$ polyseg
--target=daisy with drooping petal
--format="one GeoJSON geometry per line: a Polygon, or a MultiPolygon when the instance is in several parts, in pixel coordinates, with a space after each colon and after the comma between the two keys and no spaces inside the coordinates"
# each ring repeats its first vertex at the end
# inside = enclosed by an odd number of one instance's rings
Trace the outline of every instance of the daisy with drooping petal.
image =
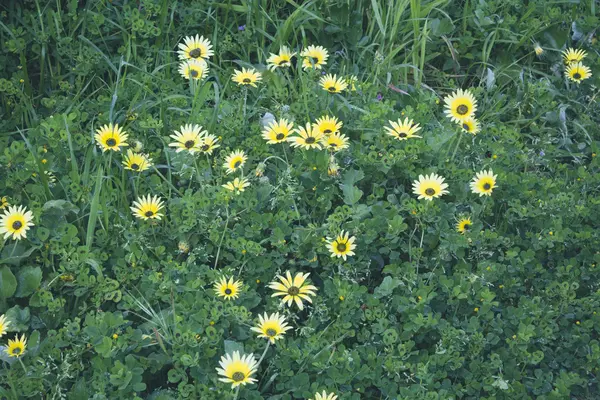
{"type": "Polygon", "coordinates": [[[145,220],[152,219],[156,219],[160,220],[163,215],[159,212],[164,206],[164,202],[157,196],[151,197],[151,195],[147,195],[146,197],[142,196],[137,199],[130,208],[132,211],[135,217],[145,220]]]}
{"type": "Polygon", "coordinates": [[[234,172],[243,167],[248,157],[245,155],[244,151],[240,150],[236,150],[228,155],[223,166],[226,170],[226,174],[230,174],[234,172]]]}
{"type": "Polygon", "coordinates": [[[591,69],[579,62],[575,62],[577,63],[572,63],[568,65],[566,69],[565,74],[570,80],[578,84],[582,81],[592,76],[591,69]]]}
{"type": "Polygon", "coordinates": [[[213,151],[214,150],[219,147],[218,140],[219,140],[216,136],[209,134],[202,137],[202,141],[200,147],[200,151],[203,153],[211,155],[213,151]]]}
{"type": "Polygon", "coordinates": [[[564,62],[568,65],[572,63],[577,63],[582,61],[587,55],[587,54],[584,50],[578,49],[568,48],[562,52],[563,56],[564,62]]]}
{"type": "Polygon", "coordinates": [[[544,50],[538,42],[534,43],[534,51],[537,56],[540,57],[544,54],[545,51],[544,50]]]}
{"type": "Polygon", "coordinates": [[[317,149],[321,149],[321,146],[320,142],[324,135],[319,131],[313,128],[310,123],[307,123],[305,127],[301,126],[294,131],[300,135],[288,138],[292,147],[300,147],[306,150],[312,149],[313,148],[317,149]]]}
{"type": "Polygon", "coordinates": [[[265,338],[274,344],[276,340],[283,338],[283,335],[289,330],[293,328],[286,323],[286,318],[278,313],[274,313],[270,315],[264,312],[264,316],[258,315],[259,321],[258,326],[250,328],[253,331],[259,333],[258,338],[265,338]]]}
{"type": "Polygon", "coordinates": [[[328,57],[329,57],[328,52],[324,47],[311,45],[305,49],[299,54],[303,57],[303,61],[302,65],[304,70],[309,69],[321,69],[323,65],[326,65],[328,57]]]}
{"type": "Polygon", "coordinates": [[[238,280],[234,281],[233,277],[225,278],[227,277],[222,277],[220,281],[217,281],[214,285],[214,289],[218,297],[222,297],[226,300],[229,300],[238,298],[242,286],[242,282],[238,280]]]}
{"type": "Polygon", "coordinates": [[[470,217],[463,217],[457,222],[456,227],[457,232],[463,234],[468,231],[471,227],[472,226],[472,222],[470,217]]]}
{"type": "Polygon", "coordinates": [[[349,147],[349,139],[343,134],[338,132],[333,134],[327,135],[322,139],[322,143],[324,147],[330,151],[335,152],[340,151],[349,147]]]}
{"type": "Polygon", "coordinates": [[[415,124],[412,119],[406,118],[405,117],[404,121],[400,120],[399,118],[397,122],[392,121],[388,121],[391,127],[384,127],[386,130],[388,135],[392,136],[399,140],[406,140],[412,138],[420,138],[422,137],[415,134],[422,128],[418,125],[420,124],[415,124]]]}
{"type": "Polygon", "coordinates": [[[178,70],[181,76],[188,80],[199,80],[204,79],[207,75],[209,70],[208,65],[203,59],[191,59],[180,62],[178,70]]]}
{"type": "Polygon", "coordinates": [[[292,57],[296,55],[296,52],[292,53],[288,47],[282,46],[278,54],[270,53],[270,57],[266,60],[268,65],[268,67],[271,71],[275,71],[277,68],[286,67],[291,67],[291,61],[292,57]]]}
{"type": "Polygon", "coordinates": [[[471,117],[461,122],[461,126],[462,130],[473,135],[475,135],[480,132],[480,125],[477,119],[471,117]]]}
{"type": "Polygon", "coordinates": [[[313,128],[318,131],[323,135],[327,135],[339,132],[343,125],[343,122],[338,120],[337,117],[323,116],[325,117],[318,118],[313,124],[313,128]]]}
{"type": "Polygon", "coordinates": [[[328,175],[333,177],[339,175],[339,166],[336,161],[334,156],[332,155],[331,155],[329,160],[328,171],[328,175]]]}
{"type": "Polygon", "coordinates": [[[346,82],[343,78],[339,78],[334,74],[328,74],[320,78],[319,84],[322,88],[329,93],[333,94],[337,93],[341,93],[342,91],[346,90],[348,86],[346,82]]]}
{"type": "Polygon", "coordinates": [[[101,127],[96,130],[95,138],[97,143],[101,148],[103,152],[108,151],[106,150],[120,151],[120,147],[128,147],[127,140],[128,136],[118,124],[113,125],[112,123],[101,127]]]}
{"type": "Polygon", "coordinates": [[[329,393],[329,394],[324,390],[321,394],[317,393],[315,395],[314,399],[308,399],[311,400],[337,400],[338,396],[333,393],[329,393]]]}
{"type": "Polygon", "coordinates": [[[8,328],[10,324],[10,321],[7,320],[5,316],[6,315],[1,315],[0,318],[0,337],[1,337],[5,334],[6,334],[8,328]]]}
{"type": "Polygon", "coordinates": [[[356,85],[358,81],[358,79],[356,75],[351,75],[347,77],[346,76],[346,81],[347,85],[352,89],[349,90],[353,91],[356,91],[356,85]]]}
{"type": "Polygon", "coordinates": [[[348,256],[352,256],[356,254],[352,251],[357,247],[354,243],[356,239],[354,236],[350,237],[348,232],[342,230],[338,236],[334,239],[328,237],[326,242],[332,257],[343,258],[345,262],[348,256]]]}
{"type": "Polygon", "coordinates": [[[256,379],[250,377],[257,372],[258,363],[253,354],[241,356],[238,351],[234,351],[233,355],[227,354],[226,356],[222,356],[219,364],[221,368],[216,368],[218,374],[225,378],[219,378],[219,381],[232,384],[232,388],[250,383],[254,383],[256,379]]]}
{"type": "Polygon", "coordinates": [[[250,85],[254,87],[257,87],[256,83],[262,79],[261,73],[252,68],[249,69],[243,68],[241,71],[235,70],[233,75],[231,79],[239,85],[250,85]]]}
{"type": "Polygon", "coordinates": [[[284,118],[283,118],[278,121],[272,121],[262,132],[262,137],[266,140],[268,144],[275,144],[282,143],[288,141],[288,137],[293,131],[294,127],[293,123],[284,118]]]}
{"type": "Polygon", "coordinates": [[[17,334],[13,340],[9,339],[5,351],[9,357],[17,357],[17,358],[21,357],[24,353],[27,345],[27,341],[24,334],[20,338],[17,334]]]}
{"type": "Polygon", "coordinates": [[[276,292],[270,297],[283,296],[281,303],[287,303],[288,308],[294,301],[300,310],[304,309],[303,300],[305,300],[312,304],[311,296],[315,296],[317,289],[315,286],[306,284],[306,280],[311,273],[301,274],[303,273],[297,273],[293,279],[290,272],[286,270],[286,277],[278,275],[277,277],[281,282],[273,281],[268,286],[276,292]]]}
{"type": "Polygon", "coordinates": [[[141,172],[146,170],[152,166],[152,162],[146,154],[140,153],[135,153],[129,148],[125,157],[124,156],[123,164],[126,169],[131,170],[137,172],[141,172]]]}
{"type": "Polygon", "coordinates": [[[242,192],[244,192],[246,187],[250,186],[250,184],[246,178],[240,179],[241,178],[236,178],[232,181],[222,185],[222,187],[223,187],[230,191],[234,192],[235,194],[239,194],[242,192]]]}
{"type": "Polygon", "coordinates": [[[494,188],[497,187],[496,182],[497,175],[494,175],[492,170],[490,168],[489,172],[484,170],[476,174],[471,183],[470,182],[471,191],[476,194],[479,194],[480,197],[485,195],[490,196],[494,188]]]}
{"type": "Polygon", "coordinates": [[[419,174],[419,179],[413,182],[413,193],[418,195],[418,199],[425,199],[429,201],[433,200],[433,199],[449,193],[446,189],[447,189],[448,185],[444,182],[444,178],[434,173],[424,176],[419,174]]]}
{"type": "Polygon", "coordinates": [[[207,59],[213,55],[212,46],[209,40],[204,38],[205,37],[197,35],[195,36],[191,36],[185,37],[183,42],[178,45],[179,48],[178,53],[180,60],[195,59],[207,59]]]}
{"type": "Polygon", "coordinates": [[[4,234],[4,239],[11,237],[15,240],[20,240],[27,237],[27,232],[31,226],[34,226],[32,212],[27,210],[25,206],[18,206],[10,206],[5,210],[3,215],[0,218],[0,234],[4,234]]]}
{"type": "Polygon", "coordinates": [[[180,131],[174,131],[174,134],[169,136],[176,141],[168,144],[172,147],[176,148],[176,152],[187,151],[191,154],[193,154],[200,151],[203,143],[203,136],[208,132],[202,130],[202,126],[189,124],[180,127],[180,131]]]}
{"type": "Polygon", "coordinates": [[[469,90],[458,89],[451,95],[446,96],[444,99],[446,111],[445,112],[446,116],[455,122],[460,123],[466,119],[474,115],[474,114],[477,109],[477,102],[475,98],[469,90]]]}

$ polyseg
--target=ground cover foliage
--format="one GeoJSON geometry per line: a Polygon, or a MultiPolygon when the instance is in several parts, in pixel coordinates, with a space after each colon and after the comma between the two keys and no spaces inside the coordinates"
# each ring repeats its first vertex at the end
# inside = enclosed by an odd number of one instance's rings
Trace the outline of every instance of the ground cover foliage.
{"type": "Polygon", "coordinates": [[[0,5],[0,226],[0,398],[15,399],[341,399],[597,399],[600,350],[599,156],[598,3],[593,0],[256,0],[252,1],[164,0],[4,0],[0,5]],[[465,115],[448,102],[456,92],[468,108],[465,115]],[[198,35],[207,40],[185,47],[185,39],[198,35]],[[338,126],[318,118],[337,118],[338,126]]]}

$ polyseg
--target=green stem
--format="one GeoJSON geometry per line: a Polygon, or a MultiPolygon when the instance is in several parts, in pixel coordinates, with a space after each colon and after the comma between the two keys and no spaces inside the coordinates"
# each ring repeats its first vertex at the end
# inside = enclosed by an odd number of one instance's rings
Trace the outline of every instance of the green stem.
{"type": "Polygon", "coordinates": [[[264,358],[268,350],[271,343],[269,339],[267,342],[267,344],[257,364],[257,368],[260,365],[264,358]]]}
{"type": "Polygon", "coordinates": [[[459,132],[459,137],[457,141],[457,143],[452,155],[451,160],[451,162],[454,158],[460,144],[463,136],[462,132],[459,132]]]}
{"type": "Polygon", "coordinates": [[[227,228],[230,217],[229,211],[227,207],[226,209],[227,217],[225,222],[225,226],[219,244],[217,252],[215,259],[215,263],[214,264],[213,269],[216,269],[218,262],[220,254],[221,248],[227,228]]]}
{"type": "Polygon", "coordinates": [[[239,394],[240,388],[240,386],[237,386],[236,388],[235,395],[233,400],[237,400],[239,394]]]}

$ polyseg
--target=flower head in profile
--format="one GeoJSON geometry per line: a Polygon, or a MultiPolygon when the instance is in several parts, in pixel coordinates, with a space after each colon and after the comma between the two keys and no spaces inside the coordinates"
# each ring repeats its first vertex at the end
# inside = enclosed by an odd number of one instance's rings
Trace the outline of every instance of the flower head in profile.
{"type": "Polygon", "coordinates": [[[461,129],[465,132],[475,135],[480,132],[480,125],[478,120],[474,118],[471,117],[461,122],[461,129]]]}
{"type": "Polygon", "coordinates": [[[420,124],[415,124],[412,119],[405,118],[403,122],[400,118],[397,122],[392,121],[388,121],[391,127],[384,127],[387,134],[399,140],[406,140],[412,138],[420,138],[422,137],[415,134],[422,128],[418,125],[420,124]]]}
{"type": "Polygon", "coordinates": [[[147,195],[146,197],[142,196],[137,199],[130,208],[132,211],[134,216],[138,218],[143,220],[154,219],[160,220],[164,215],[158,212],[164,207],[164,203],[159,196],[155,196],[147,195]]]}
{"type": "Polygon", "coordinates": [[[456,231],[462,234],[463,234],[468,231],[469,231],[472,226],[472,221],[470,217],[461,217],[463,218],[459,219],[456,225],[456,231]]]}
{"type": "Polygon", "coordinates": [[[300,126],[300,127],[296,129],[298,136],[294,136],[289,138],[291,146],[295,147],[299,147],[306,150],[313,149],[313,148],[321,150],[321,145],[320,143],[324,135],[320,132],[312,127],[310,123],[307,123],[305,127],[300,126]]]}
{"type": "Polygon", "coordinates": [[[245,153],[241,150],[236,150],[228,155],[223,166],[226,170],[226,174],[230,174],[242,168],[248,158],[245,153]]]}
{"type": "Polygon", "coordinates": [[[574,82],[578,84],[582,81],[591,77],[592,73],[588,67],[579,62],[575,62],[568,65],[566,69],[565,74],[567,78],[574,82]]]}
{"type": "Polygon", "coordinates": [[[447,189],[448,185],[444,182],[444,178],[434,173],[424,176],[420,175],[418,180],[414,181],[412,186],[413,188],[413,193],[418,195],[418,199],[425,199],[429,201],[448,193],[447,189]]]}
{"type": "Polygon", "coordinates": [[[346,78],[346,82],[351,91],[356,91],[356,85],[358,82],[358,77],[355,75],[351,75],[347,77],[346,78]]]}
{"type": "Polygon", "coordinates": [[[200,151],[205,154],[212,155],[212,152],[217,148],[221,146],[218,143],[219,139],[215,136],[210,134],[208,134],[202,137],[202,141],[200,145],[200,151]]]}
{"type": "Polygon", "coordinates": [[[267,61],[268,67],[271,71],[275,71],[277,68],[290,67],[291,65],[291,61],[292,57],[296,55],[296,52],[292,53],[290,49],[286,46],[282,46],[278,54],[270,53],[269,58],[265,61],[267,61]]]}
{"type": "Polygon", "coordinates": [[[103,152],[108,151],[106,150],[120,151],[120,147],[128,147],[127,140],[128,136],[123,129],[116,124],[114,125],[111,123],[101,127],[96,130],[95,139],[97,143],[101,148],[103,152]]]}
{"type": "Polygon", "coordinates": [[[312,300],[310,296],[315,296],[317,289],[315,286],[307,284],[306,280],[311,273],[298,273],[292,278],[291,272],[287,271],[285,277],[278,275],[277,277],[281,282],[273,281],[268,286],[276,292],[272,294],[272,297],[283,296],[281,300],[282,303],[287,303],[288,308],[294,302],[301,311],[304,308],[303,299],[312,304],[312,300]]]}
{"type": "Polygon", "coordinates": [[[323,66],[327,64],[327,60],[329,56],[328,52],[323,46],[318,46],[310,45],[299,54],[303,57],[302,65],[304,70],[311,69],[322,69],[322,65],[323,66]]]}
{"type": "Polygon", "coordinates": [[[328,171],[328,175],[332,177],[338,176],[339,174],[339,166],[333,155],[331,155],[329,159],[328,171]]]}
{"type": "Polygon", "coordinates": [[[476,174],[476,175],[470,183],[471,191],[476,194],[479,194],[480,197],[485,195],[490,196],[494,188],[497,187],[496,182],[497,175],[494,175],[492,170],[490,168],[489,172],[484,170],[476,174]]]}
{"type": "Polygon", "coordinates": [[[233,388],[238,386],[256,382],[256,379],[250,377],[256,373],[258,366],[256,358],[251,354],[241,356],[238,351],[234,351],[232,355],[228,354],[226,356],[222,356],[220,362],[219,361],[220,368],[216,368],[219,375],[223,376],[223,378],[219,378],[220,382],[231,383],[233,388]]]}
{"type": "Polygon", "coordinates": [[[587,52],[583,50],[579,49],[568,48],[562,52],[564,61],[566,65],[567,65],[580,62],[587,56],[587,52]]]}
{"type": "Polygon", "coordinates": [[[184,60],[193,59],[197,60],[200,59],[207,59],[213,55],[212,46],[209,40],[204,38],[205,37],[197,35],[195,36],[189,36],[184,38],[183,42],[178,45],[179,50],[177,52],[180,60],[184,60]]]}
{"type": "Polygon", "coordinates": [[[141,172],[148,169],[153,165],[148,155],[141,153],[135,153],[130,149],[128,149],[126,155],[123,160],[123,164],[126,169],[137,172],[141,172]]]}
{"type": "Polygon", "coordinates": [[[349,236],[349,233],[342,230],[338,236],[334,238],[327,238],[327,245],[332,257],[343,258],[345,262],[348,256],[352,256],[356,254],[352,251],[357,247],[354,243],[357,238],[353,236],[349,236]]]}
{"type": "Polygon", "coordinates": [[[250,85],[254,87],[257,87],[256,83],[262,79],[261,73],[252,68],[249,69],[243,68],[241,71],[235,70],[233,75],[231,79],[239,85],[250,85]]]}
{"type": "Polygon", "coordinates": [[[538,57],[542,57],[544,55],[545,51],[540,44],[536,42],[533,47],[534,47],[534,51],[535,53],[538,57]]]}
{"type": "Polygon", "coordinates": [[[253,331],[259,333],[258,337],[267,339],[272,343],[282,338],[285,332],[293,328],[286,323],[286,318],[278,313],[274,313],[270,315],[264,312],[264,316],[259,315],[259,322],[257,326],[250,328],[253,331]]]}
{"type": "Polygon", "coordinates": [[[317,393],[315,395],[314,399],[309,399],[312,400],[337,400],[338,396],[333,393],[328,393],[324,390],[321,394],[317,393]]]}
{"type": "Polygon", "coordinates": [[[459,123],[473,116],[477,109],[477,102],[475,98],[469,90],[459,89],[444,98],[445,106],[445,113],[448,118],[455,122],[459,123]]]}
{"type": "Polygon", "coordinates": [[[322,77],[321,76],[319,83],[322,88],[329,93],[333,94],[337,93],[341,93],[342,91],[346,90],[348,86],[346,82],[343,78],[339,78],[334,74],[328,74],[322,77]]]}
{"type": "Polygon", "coordinates": [[[227,277],[223,277],[214,284],[214,289],[218,297],[222,297],[226,300],[230,300],[238,298],[242,286],[242,282],[238,280],[234,281],[233,277],[225,278],[227,277]]]}
{"type": "Polygon", "coordinates": [[[322,139],[322,143],[325,148],[332,152],[336,152],[340,151],[349,147],[349,139],[343,134],[338,132],[331,134],[327,135],[322,139]]]}
{"type": "Polygon", "coordinates": [[[293,132],[294,128],[293,123],[284,118],[283,118],[278,121],[272,121],[262,132],[262,137],[266,140],[268,144],[277,144],[282,143],[288,141],[288,136],[293,132]]]}
{"type": "Polygon", "coordinates": [[[194,124],[187,124],[180,127],[180,131],[174,131],[174,134],[169,136],[176,141],[169,143],[169,147],[174,147],[178,153],[185,150],[191,154],[201,151],[201,146],[203,142],[203,138],[207,131],[203,131],[201,126],[194,124]]]}
{"type": "Polygon", "coordinates": [[[11,237],[15,240],[20,240],[27,237],[27,231],[34,225],[32,212],[27,210],[25,206],[18,206],[8,206],[8,208],[4,210],[4,214],[0,218],[0,234],[4,234],[4,239],[11,237]]]}
{"type": "Polygon", "coordinates": [[[328,135],[338,133],[343,126],[343,122],[339,121],[337,117],[323,116],[325,117],[318,118],[313,124],[313,128],[319,132],[324,135],[328,135]]]}
{"type": "Polygon", "coordinates": [[[17,357],[17,358],[21,357],[24,353],[27,345],[27,341],[24,334],[19,338],[18,334],[13,340],[9,339],[5,351],[9,357],[17,357]]]}
{"type": "Polygon", "coordinates": [[[191,59],[180,62],[179,66],[178,71],[182,77],[188,80],[200,80],[204,79],[207,75],[209,70],[208,65],[203,59],[191,59]]]}
{"type": "Polygon", "coordinates": [[[241,179],[239,178],[235,178],[234,180],[222,185],[222,187],[226,188],[226,189],[235,193],[235,194],[239,194],[242,192],[244,192],[246,187],[250,186],[250,184],[246,178],[241,179]]]}
{"type": "Polygon", "coordinates": [[[0,315],[0,337],[7,333],[7,330],[10,325],[10,321],[6,319],[5,315],[0,315]]]}

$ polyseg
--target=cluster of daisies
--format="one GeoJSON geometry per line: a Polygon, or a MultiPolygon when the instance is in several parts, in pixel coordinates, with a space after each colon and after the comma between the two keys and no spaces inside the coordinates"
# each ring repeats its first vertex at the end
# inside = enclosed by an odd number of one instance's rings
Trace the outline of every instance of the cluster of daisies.
{"type": "MultiPolygon", "coordinates": [[[[27,344],[27,340],[24,334],[20,338],[17,334],[13,340],[9,339],[7,344],[4,348],[4,352],[10,357],[14,357],[18,358],[22,356],[25,352],[27,344]]],[[[5,315],[0,315],[0,337],[7,333],[7,330],[10,325],[10,321],[6,317],[5,315]]]]}
{"type": "Polygon", "coordinates": [[[563,52],[563,58],[566,66],[565,71],[565,76],[572,81],[578,84],[582,81],[591,77],[592,75],[590,68],[586,66],[582,63],[583,59],[588,55],[584,50],[569,48],[563,52]]]}

